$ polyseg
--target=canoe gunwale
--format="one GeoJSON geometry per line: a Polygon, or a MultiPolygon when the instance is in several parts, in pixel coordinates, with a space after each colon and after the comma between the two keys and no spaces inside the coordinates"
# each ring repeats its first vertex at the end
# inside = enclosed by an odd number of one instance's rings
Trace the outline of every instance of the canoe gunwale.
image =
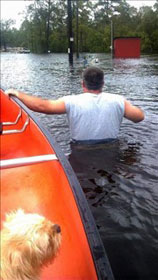
{"type": "Polygon", "coordinates": [[[68,160],[56,141],[52,136],[49,131],[45,128],[31,110],[22,103],[17,97],[11,96],[11,99],[15,101],[27,114],[36,124],[42,132],[55,152],[55,153],[63,168],[69,182],[80,215],[87,238],[93,259],[96,270],[97,275],[99,280],[114,280],[114,278],[109,261],[107,256],[100,236],[93,217],[87,201],[84,194],[79,182],[68,160]]]}

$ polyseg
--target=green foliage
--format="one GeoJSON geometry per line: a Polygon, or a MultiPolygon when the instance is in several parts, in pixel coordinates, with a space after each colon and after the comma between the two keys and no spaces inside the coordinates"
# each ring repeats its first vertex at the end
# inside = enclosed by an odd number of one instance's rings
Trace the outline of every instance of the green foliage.
{"type": "Polygon", "coordinates": [[[14,31],[12,31],[12,28],[11,30],[13,23],[14,25],[14,21],[10,19],[5,21],[0,21],[1,28],[0,32],[1,30],[1,47],[3,47],[6,52],[7,48],[7,46],[10,42],[10,45],[12,45],[14,36],[14,31]]]}
{"type": "MultiPolygon", "coordinates": [[[[122,36],[137,36],[141,37],[141,47],[143,52],[158,52],[158,0],[156,0],[154,7],[143,7],[138,10],[127,3],[126,0],[71,0],[72,4],[72,18],[74,41],[74,52],[79,45],[79,52],[110,52],[111,38],[111,20],[113,23],[115,37],[122,36]]],[[[14,21],[10,20],[1,22],[1,48],[7,50],[7,47],[25,47],[36,53],[59,52],[67,52],[68,45],[67,30],[67,0],[36,0],[31,1],[26,12],[25,18],[19,30],[13,28],[14,21]]]]}
{"type": "Polygon", "coordinates": [[[141,19],[140,23],[138,28],[140,32],[142,40],[142,50],[148,52],[153,52],[158,51],[158,40],[157,36],[158,32],[158,15],[157,11],[155,11],[150,7],[142,7],[139,12],[139,16],[141,19]]]}

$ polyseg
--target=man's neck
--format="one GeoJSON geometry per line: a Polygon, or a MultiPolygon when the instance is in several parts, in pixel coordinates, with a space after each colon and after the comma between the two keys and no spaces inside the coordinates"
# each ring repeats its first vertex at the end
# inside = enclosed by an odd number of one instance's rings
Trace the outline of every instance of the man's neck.
{"type": "Polygon", "coordinates": [[[86,88],[83,88],[84,93],[88,93],[99,94],[103,91],[101,90],[90,90],[86,88]]]}

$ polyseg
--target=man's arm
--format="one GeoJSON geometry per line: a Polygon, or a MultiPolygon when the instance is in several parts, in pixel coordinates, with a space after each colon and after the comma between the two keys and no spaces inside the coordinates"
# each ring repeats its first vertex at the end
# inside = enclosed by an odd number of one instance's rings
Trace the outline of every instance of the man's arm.
{"type": "Polygon", "coordinates": [[[64,101],[60,100],[62,99],[54,100],[45,100],[41,98],[28,95],[22,92],[18,91],[14,89],[10,89],[5,91],[5,93],[8,95],[13,95],[17,97],[29,108],[34,111],[47,114],[62,114],[66,113],[66,109],[64,101]]]}
{"type": "Polygon", "coordinates": [[[132,105],[129,101],[125,100],[125,108],[124,117],[136,123],[141,121],[144,120],[144,113],[141,109],[137,107],[132,105]]]}

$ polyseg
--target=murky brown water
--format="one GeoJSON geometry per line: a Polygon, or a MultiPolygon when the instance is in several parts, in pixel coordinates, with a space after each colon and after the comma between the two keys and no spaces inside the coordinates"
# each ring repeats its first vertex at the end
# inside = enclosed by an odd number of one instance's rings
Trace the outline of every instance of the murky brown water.
{"type": "MultiPolygon", "coordinates": [[[[89,64],[92,65],[95,57],[99,57],[99,63],[96,65],[103,69],[105,73],[105,91],[116,93],[123,95],[145,111],[146,117],[142,123],[134,124],[125,119],[121,127],[119,139],[116,143],[100,145],[95,147],[69,146],[70,139],[68,126],[65,116],[49,116],[38,114],[38,116],[56,139],[65,153],[70,153],[69,159],[78,177],[82,187],[85,193],[94,216],[113,270],[116,280],[154,280],[158,279],[158,270],[157,266],[158,260],[158,56],[143,56],[139,59],[119,60],[111,60],[111,56],[102,54],[94,55],[87,55],[89,64]]],[[[83,60],[74,61],[74,66],[70,68],[66,54],[35,55],[31,54],[7,54],[1,54],[1,60],[2,75],[1,84],[3,88],[14,87],[24,91],[41,95],[48,98],[56,98],[71,93],[81,93],[82,91],[80,84],[83,67],[83,60]]]]}

